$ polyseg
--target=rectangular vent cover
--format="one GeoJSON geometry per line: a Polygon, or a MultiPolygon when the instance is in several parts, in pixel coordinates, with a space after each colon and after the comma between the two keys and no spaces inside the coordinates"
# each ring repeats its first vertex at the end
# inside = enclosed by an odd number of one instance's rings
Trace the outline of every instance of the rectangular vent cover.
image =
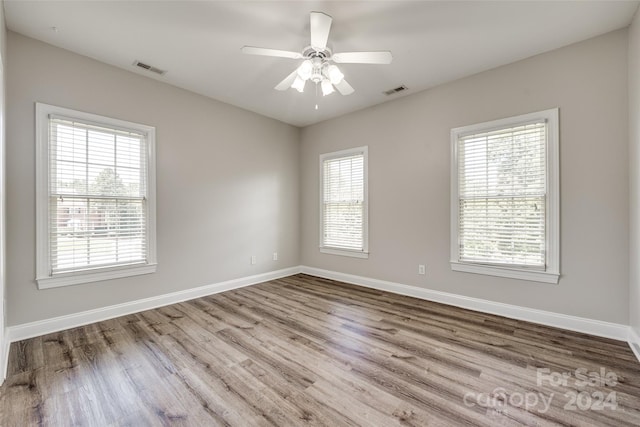
{"type": "Polygon", "coordinates": [[[159,75],[163,75],[167,72],[166,71],[139,61],[135,60],[137,61],[134,61],[133,65],[148,71],[155,73],[159,75]]]}
{"type": "Polygon", "coordinates": [[[391,95],[404,91],[408,89],[406,86],[402,85],[400,86],[383,92],[383,93],[388,96],[391,95]]]}

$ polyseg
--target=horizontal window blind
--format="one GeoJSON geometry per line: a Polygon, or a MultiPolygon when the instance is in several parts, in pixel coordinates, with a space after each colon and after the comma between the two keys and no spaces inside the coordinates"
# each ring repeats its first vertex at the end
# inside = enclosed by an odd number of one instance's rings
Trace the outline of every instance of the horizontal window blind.
{"type": "Polygon", "coordinates": [[[106,127],[51,115],[49,120],[49,238],[51,265],[51,274],[141,263],[147,262],[147,175],[148,159],[146,135],[138,132],[106,127]]]}
{"type": "Polygon", "coordinates": [[[546,194],[547,190],[546,175],[546,121],[542,120],[537,122],[458,137],[458,153],[459,257],[460,261],[486,264],[527,267],[544,269],[546,257],[546,194]]]}
{"type": "Polygon", "coordinates": [[[323,164],[323,205],[322,209],[323,233],[323,239],[322,246],[349,250],[364,251],[364,211],[365,207],[364,174],[364,154],[356,154],[337,158],[324,159],[323,164]]]}

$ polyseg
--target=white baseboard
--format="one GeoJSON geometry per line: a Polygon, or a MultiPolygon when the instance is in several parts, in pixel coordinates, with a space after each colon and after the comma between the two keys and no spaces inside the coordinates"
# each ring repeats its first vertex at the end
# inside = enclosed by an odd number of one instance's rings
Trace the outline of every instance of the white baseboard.
{"type": "Polygon", "coordinates": [[[454,294],[370,278],[310,267],[301,266],[302,273],[390,292],[477,311],[564,329],[628,342],[629,334],[629,326],[535,309],[454,294]]]}
{"type": "Polygon", "coordinates": [[[631,326],[629,326],[629,333],[628,338],[627,340],[631,349],[635,355],[638,360],[640,361],[640,334],[631,326]]]}
{"type": "Polygon", "coordinates": [[[10,342],[8,338],[8,332],[7,328],[4,328],[2,339],[0,342],[0,358],[1,356],[0,365],[0,372],[2,376],[0,380],[0,384],[1,386],[7,376],[8,362],[9,356],[10,342]]]}
{"type": "Polygon", "coordinates": [[[6,374],[10,344],[17,341],[113,318],[247,286],[300,273],[331,279],[353,284],[482,312],[506,317],[619,340],[627,341],[640,362],[640,337],[630,326],[550,312],[459,295],[391,282],[305,266],[297,266],[288,268],[162,295],[39,321],[12,326],[6,328],[1,350],[0,373],[6,374]]]}
{"type": "MultiPolygon", "coordinates": [[[[296,266],[271,272],[264,273],[171,293],[86,311],[39,321],[32,322],[8,327],[5,339],[7,343],[16,342],[25,339],[105,320],[142,311],[156,308],[204,296],[210,295],[296,274],[300,272],[300,267],[296,266]]],[[[6,364],[7,359],[3,358],[6,364]]]]}

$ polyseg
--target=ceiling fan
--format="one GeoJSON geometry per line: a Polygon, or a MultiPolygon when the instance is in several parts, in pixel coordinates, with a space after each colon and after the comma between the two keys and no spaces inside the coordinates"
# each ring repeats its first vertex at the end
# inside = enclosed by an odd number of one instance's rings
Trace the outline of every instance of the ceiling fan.
{"type": "Polygon", "coordinates": [[[344,79],[344,75],[334,63],[341,64],[351,63],[370,64],[389,64],[392,60],[392,55],[390,51],[349,52],[333,53],[327,46],[328,38],[332,21],[332,17],[321,12],[310,12],[310,21],[311,44],[300,52],[296,52],[249,46],[245,46],[241,49],[244,54],[260,55],[305,60],[295,70],[275,86],[276,90],[284,91],[291,87],[303,93],[305,85],[308,80],[321,85],[323,97],[334,92],[334,86],[343,95],[348,95],[354,92],[353,87],[344,79]]]}

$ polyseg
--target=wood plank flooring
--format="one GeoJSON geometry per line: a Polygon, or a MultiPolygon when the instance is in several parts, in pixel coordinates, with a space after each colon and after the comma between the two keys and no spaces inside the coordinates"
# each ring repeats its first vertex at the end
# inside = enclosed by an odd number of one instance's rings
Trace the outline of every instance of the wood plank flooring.
{"type": "Polygon", "coordinates": [[[640,364],[625,343],[451,307],[305,275],[298,275],[15,343],[11,346],[8,378],[0,390],[0,426],[304,426],[438,426],[555,425],[640,426],[640,364]]]}

